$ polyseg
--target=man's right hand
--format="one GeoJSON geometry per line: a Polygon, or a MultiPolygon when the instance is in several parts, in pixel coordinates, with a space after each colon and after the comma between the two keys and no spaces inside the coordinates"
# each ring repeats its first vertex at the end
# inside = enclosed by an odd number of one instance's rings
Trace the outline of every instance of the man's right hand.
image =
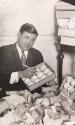
{"type": "Polygon", "coordinates": [[[33,76],[36,70],[36,68],[34,67],[29,67],[23,70],[24,71],[19,71],[18,74],[19,78],[31,78],[31,76],[33,76]]]}

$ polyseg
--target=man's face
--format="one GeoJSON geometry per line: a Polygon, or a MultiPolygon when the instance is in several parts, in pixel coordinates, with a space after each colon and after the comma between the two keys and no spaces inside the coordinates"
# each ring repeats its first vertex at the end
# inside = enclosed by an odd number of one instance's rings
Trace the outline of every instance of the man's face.
{"type": "Polygon", "coordinates": [[[37,36],[35,35],[37,34],[33,34],[26,32],[21,33],[23,34],[19,33],[18,38],[18,44],[21,50],[24,51],[30,49],[33,45],[35,41],[37,36]]]}

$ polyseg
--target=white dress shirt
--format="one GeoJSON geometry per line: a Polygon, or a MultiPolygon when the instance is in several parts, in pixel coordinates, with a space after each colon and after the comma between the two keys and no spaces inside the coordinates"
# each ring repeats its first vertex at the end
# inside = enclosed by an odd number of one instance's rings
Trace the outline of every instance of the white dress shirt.
{"type": "MultiPolygon", "coordinates": [[[[11,84],[18,82],[19,80],[18,76],[18,72],[13,72],[12,74],[11,72],[10,83],[11,84]]],[[[17,43],[16,46],[16,47],[18,51],[20,59],[21,59],[22,53],[21,49],[20,48],[17,43]]],[[[24,53],[27,59],[28,51],[24,51],[24,53]]]]}

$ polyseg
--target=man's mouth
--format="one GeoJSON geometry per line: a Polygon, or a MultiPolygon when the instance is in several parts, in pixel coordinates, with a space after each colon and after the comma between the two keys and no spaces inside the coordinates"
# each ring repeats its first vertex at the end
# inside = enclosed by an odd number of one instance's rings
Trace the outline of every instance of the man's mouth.
{"type": "Polygon", "coordinates": [[[25,49],[29,49],[31,47],[29,45],[25,45],[24,47],[25,49]]]}

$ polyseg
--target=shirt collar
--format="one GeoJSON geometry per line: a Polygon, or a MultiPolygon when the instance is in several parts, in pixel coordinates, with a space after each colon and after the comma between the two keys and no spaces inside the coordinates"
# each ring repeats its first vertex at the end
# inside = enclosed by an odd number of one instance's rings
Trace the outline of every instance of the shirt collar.
{"type": "MultiPolygon", "coordinates": [[[[16,42],[16,47],[18,51],[19,55],[20,59],[22,55],[22,52],[20,48],[16,42]]],[[[27,59],[28,51],[27,49],[25,52],[24,50],[24,53],[27,59]]]]}

